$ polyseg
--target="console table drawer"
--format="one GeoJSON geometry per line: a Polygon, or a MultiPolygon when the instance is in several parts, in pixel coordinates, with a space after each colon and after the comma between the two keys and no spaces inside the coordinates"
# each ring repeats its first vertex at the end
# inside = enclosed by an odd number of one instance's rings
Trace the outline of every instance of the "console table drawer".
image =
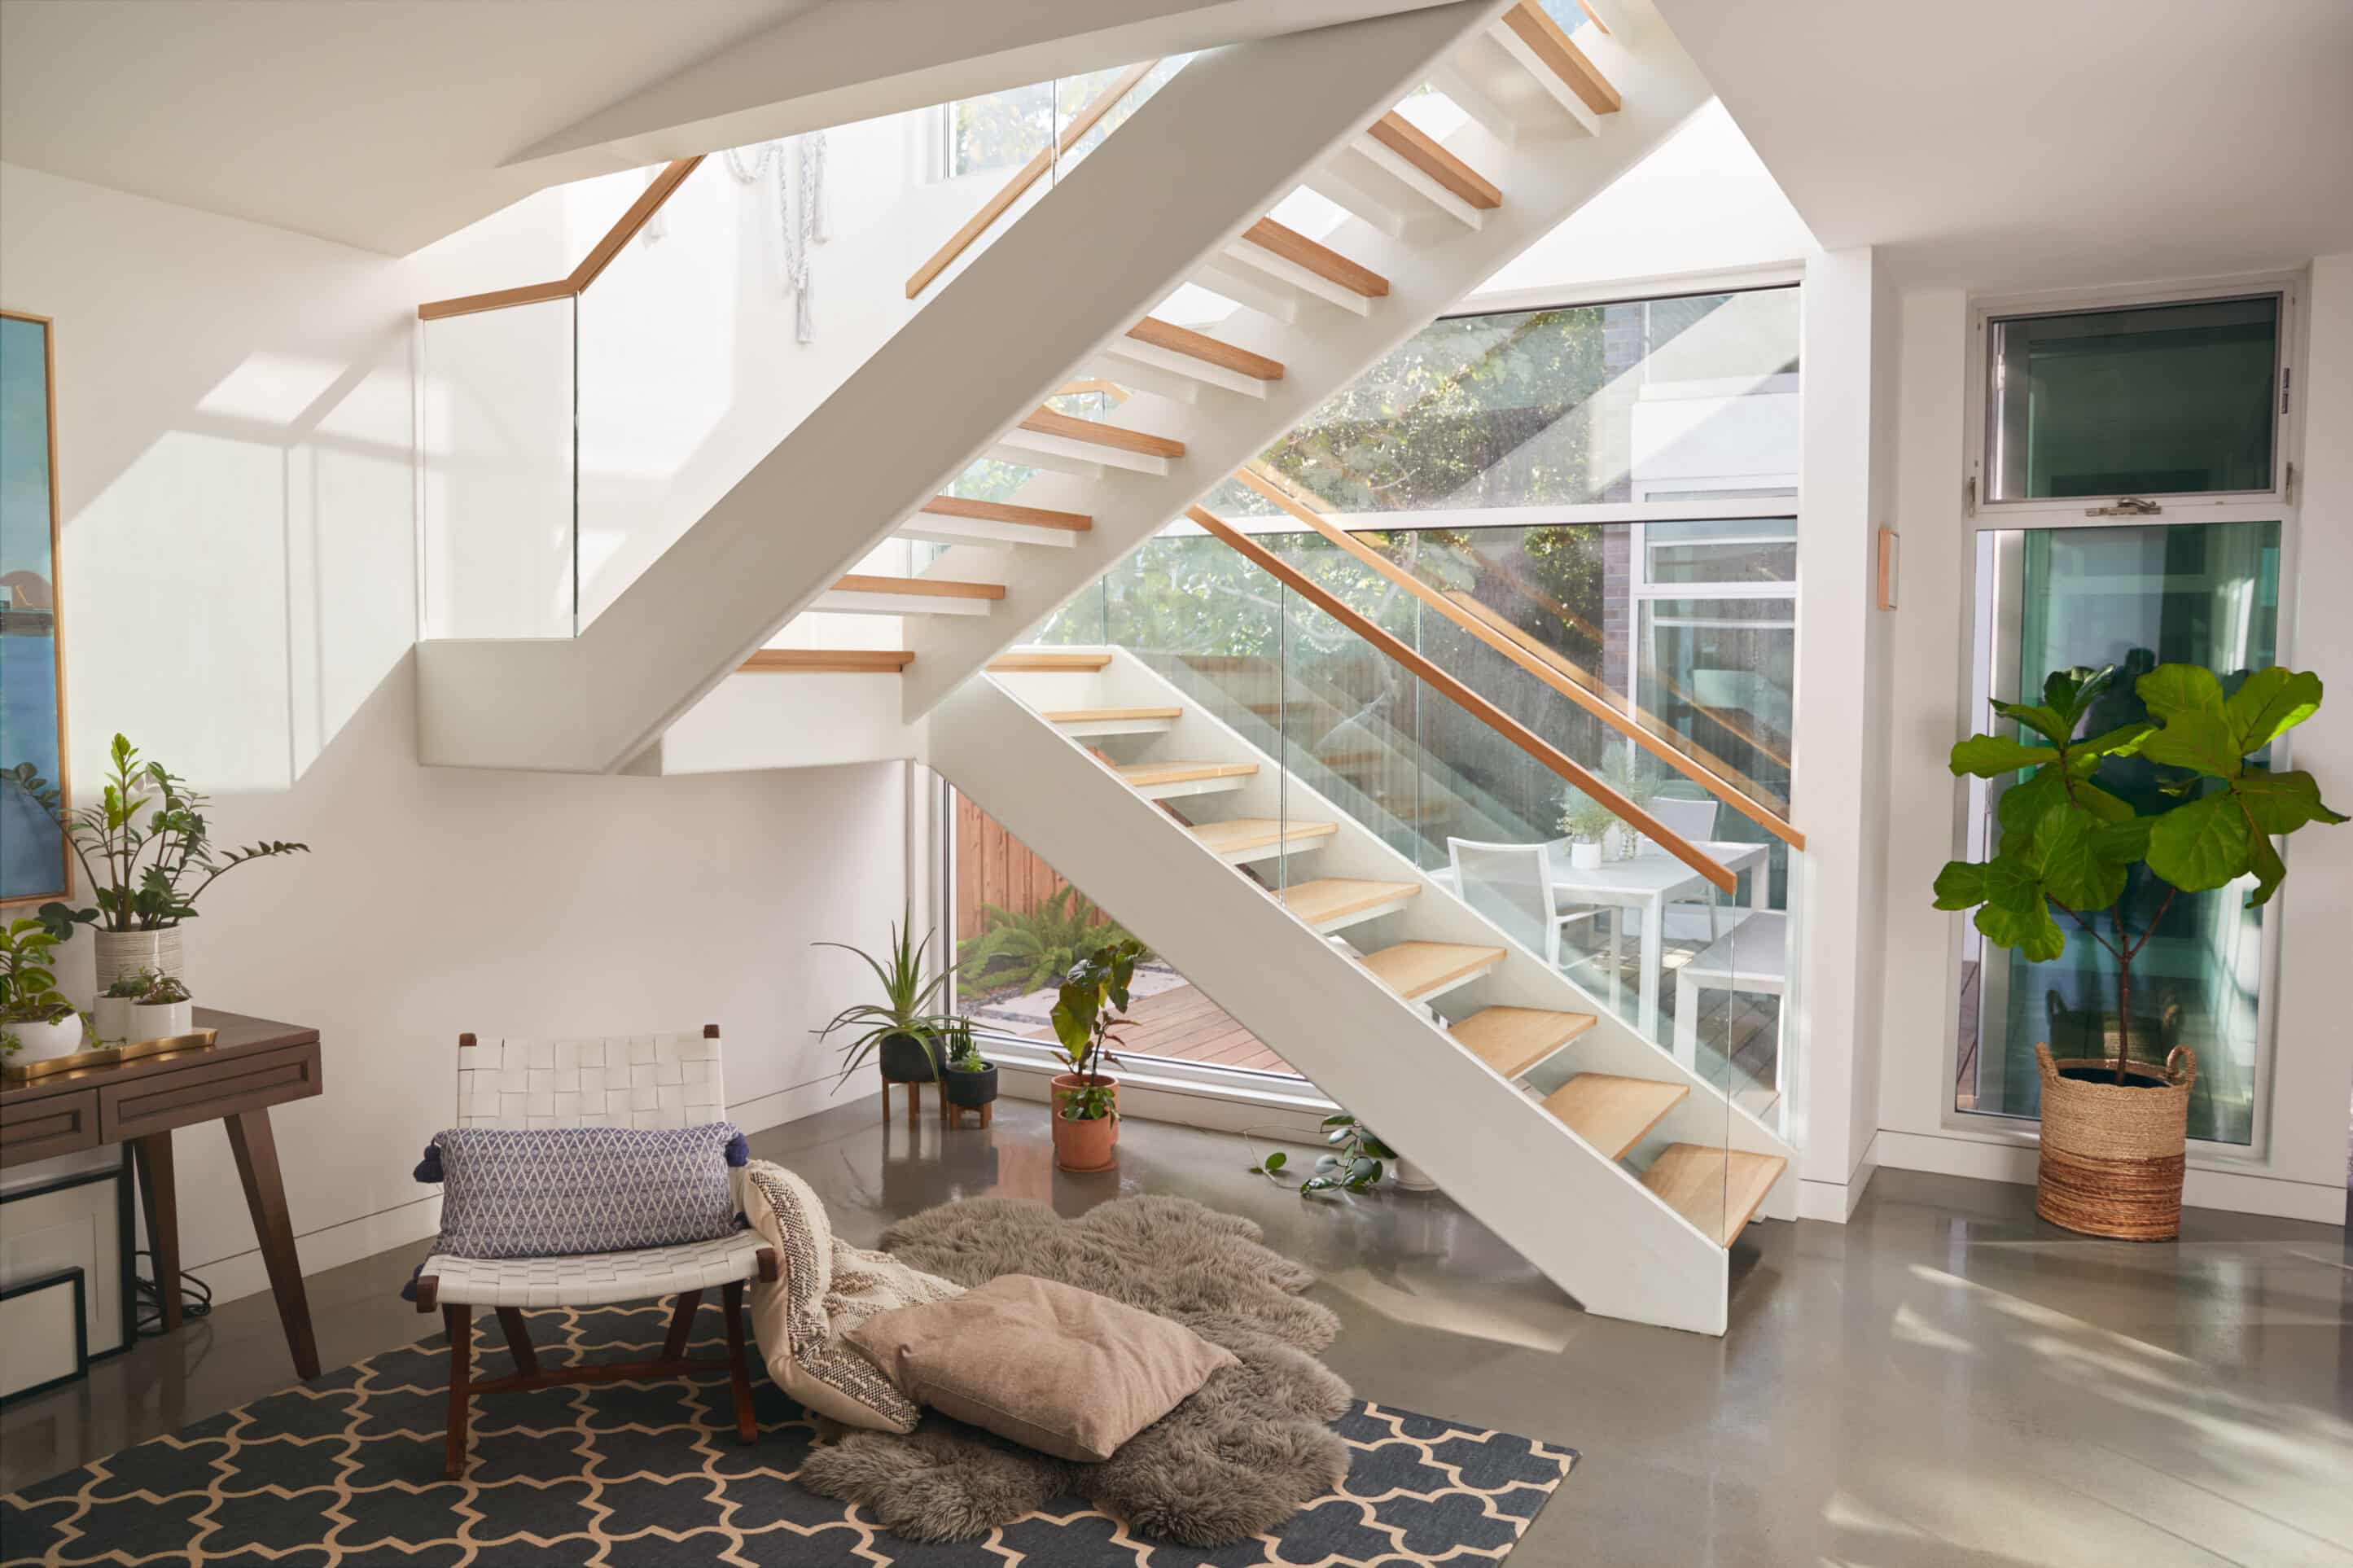
{"type": "Polygon", "coordinates": [[[319,1045],[314,1041],[269,1051],[207,1061],[194,1060],[183,1069],[104,1086],[98,1089],[100,1136],[104,1142],[115,1142],[262,1108],[319,1093],[319,1045]]]}
{"type": "Polygon", "coordinates": [[[5,1131],[5,1157],[0,1157],[0,1163],[18,1164],[95,1147],[101,1142],[99,1090],[89,1089],[69,1093],[44,1096],[23,1103],[0,1105],[0,1131],[5,1131]]]}

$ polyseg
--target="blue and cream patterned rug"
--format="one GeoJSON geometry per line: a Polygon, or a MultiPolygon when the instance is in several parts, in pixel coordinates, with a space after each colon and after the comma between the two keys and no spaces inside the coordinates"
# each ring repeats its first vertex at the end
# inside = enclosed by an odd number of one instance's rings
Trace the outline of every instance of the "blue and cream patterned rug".
{"type": "MultiPolygon", "coordinates": [[[[979,1542],[944,1545],[902,1542],[847,1504],[804,1490],[793,1479],[818,1435],[806,1415],[755,1369],[760,1441],[736,1442],[726,1379],[565,1386],[476,1400],[471,1467],[463,1483],[441,1479],[447,1342],[437,1334],[0,1499],[0,1565],[201,1563],[236,1568],[1252,1568],[1257,1565],[1382,1568],[1502,1563],[1577,1459],[1572,1450],[1357,1402],[1335,1425],[1353,1453],[1345,1482],[1274,1533],[1208,1552],[1131,1536],[1118,1521],[1075,1499],[1013,1521],[979,1542]]],[[[666,1306],[532,1312],[543,1359],[624,1359],[660,1342],[666,1306]]],[[[707,1307],[699,1323],[703,1353],[718,1352],[722,1320],[707,1307]]],[[[505,1352],[483,1336],[476,1354],[495,1366],[505,1352]]]]}

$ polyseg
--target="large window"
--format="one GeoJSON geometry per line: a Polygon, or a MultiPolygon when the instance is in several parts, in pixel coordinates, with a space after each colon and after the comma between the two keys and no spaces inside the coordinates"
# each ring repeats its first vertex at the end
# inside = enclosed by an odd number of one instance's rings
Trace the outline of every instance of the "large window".
{"type": "MultiPolygon", "coordinates": [[[[2126,300],[2098,308],[1989,313],[1984,321],[1986,393],[1979,468],[1988,505],[1977,512],[1971,729],[2004,732],[1986,701],[2031,700],[2052,669],[2114,666],[2116,680],[2086,723],[2102,730],[2144,718],[2134,681],[2160,662],[2211,668],[2230,690],[2253,670],[2288,660],[2279,580],[2296,521],[2284,482],[2289,330],[2295,290],[2287,286],[2185,299],[2126,300]]],[[[2198,1054],[2188,1133],[2194,1140],[2246,1149],[2262,1141],[2270,946],[2263,911],[2245,909],[2247,885],[2178,895],[2139,868],[2119,900],[2128,925],[2157,924],[2134,963],[2132,1016],[2125,1022],[2136,1058],[2157,1063],[2181,1043],[2198,1054]]],[[[2037,963],[1987,942],[1963,921],[1953,1104],[1957,1115],[2033,1120],[2041,1109],[2032,1047],[2046,1039],[2058,1055],[2106,1055],[2118,1030],[2116,965],[2100,944],[2075,937],[2057,961],[2037,963]]],[[[2108,759],[2098,784],[2148,814],[2162,807],[2168,787],[2211,787],[2136,757],[2108,759]]],[[[2005,779],[1968,781],[1964,851],[1975,858],[1999,847],[2005,779]]]]}

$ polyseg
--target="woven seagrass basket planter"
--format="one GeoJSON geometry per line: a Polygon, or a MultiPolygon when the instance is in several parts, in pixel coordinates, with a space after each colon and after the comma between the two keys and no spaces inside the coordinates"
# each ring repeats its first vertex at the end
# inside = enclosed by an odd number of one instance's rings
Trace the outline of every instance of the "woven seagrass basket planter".
{"type": "Polygon", "coordinates": [[[2195,1054],[2186,1044],[2174,1047],[2162,1070],[2128,1064],[2126,1085],[2115,1082],[2113,1058],[2074,1058],[2054,1059],[2046,1045],[2038,1043],[2036,1052],[2042,1081],[2042,1126],[2036,1211],[2041,1217],[2078,1233],[2130,1240],[2166,1240],[2178,1237],[2182,1197],[2189,1099],[2196,1076],[2195,1054]],[[2071,1068],[2098,1074],[2098,1082],[2063,1076],[2071,1068]]]}

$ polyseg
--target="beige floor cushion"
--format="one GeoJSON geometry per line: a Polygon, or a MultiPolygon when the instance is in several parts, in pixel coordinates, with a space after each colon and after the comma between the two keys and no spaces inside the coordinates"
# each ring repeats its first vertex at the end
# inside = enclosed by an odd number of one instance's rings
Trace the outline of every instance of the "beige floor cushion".
{"type": "Polygon", "coordinates": [[[878,1314],[848,1333],[849,1340],[914,1401],[1051,1456],[1080,1461],[1104,1461],[1134,1434],[1167,1413],[1237,1357],[1175,1321],[1071,1286],[1024,1275],[1008,1274],[950,1299],[878,1314]]]}
{"type": "Polygon", "coordinates": [[[870,1359],[843,1342],[847,1332],[874,1314],[955,1297],[962,1287],[908,1267],[884,1254],[851,1247],[835,1238],[821,1202],[799,1177],[772,1163],[754,1161],[744,1170],[744,1213],[754,1229],[777,1250],[782,1265],[780,1280],[752,1285],[752,1318],[754,1334],[773,1379],[797,1403],[850,1426],[894,1432],[913,1431],[921,1411],[870,1359]]]}

